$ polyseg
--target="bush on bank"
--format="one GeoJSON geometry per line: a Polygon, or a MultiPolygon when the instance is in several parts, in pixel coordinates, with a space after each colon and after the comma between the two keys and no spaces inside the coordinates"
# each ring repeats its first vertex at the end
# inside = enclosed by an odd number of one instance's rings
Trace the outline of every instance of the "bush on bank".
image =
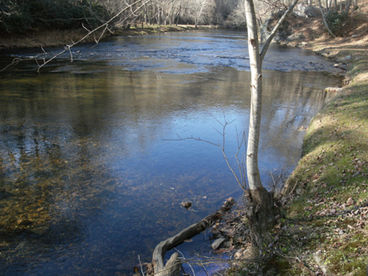
{"type": "Polygon", "coordinates": [[[0,3],[0,33],[6,34],[17,33],[25,33],[31,31],[50,28],[55,29],[68,29],[81,26],[81,24],[90,27],[94,27],[109,18],[109,13],[106,8],[94,0],[2,0],[0,3]]]}

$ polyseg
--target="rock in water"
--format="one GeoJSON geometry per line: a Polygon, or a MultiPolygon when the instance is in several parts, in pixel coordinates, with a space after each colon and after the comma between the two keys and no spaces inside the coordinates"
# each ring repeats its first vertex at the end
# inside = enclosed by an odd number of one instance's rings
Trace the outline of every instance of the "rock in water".
{"type": "Polygon", "coordinates": [[[217,250],[226,239],[222,237],[217,239],[211,244],[211,246],[213,250],[217,250]]]}
{"type": "Polygon", "coordinates": [[[182,203],[181,201],[181,206],[187,209],[188,209],[192,206],[192,202],[188,201],[183,201],[182,203]]]}

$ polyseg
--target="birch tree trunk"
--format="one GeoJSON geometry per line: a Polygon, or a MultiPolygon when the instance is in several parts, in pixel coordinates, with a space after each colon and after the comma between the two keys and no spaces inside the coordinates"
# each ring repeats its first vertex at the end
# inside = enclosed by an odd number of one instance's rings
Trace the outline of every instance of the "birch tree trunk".
{"type": "Polygon", "coordinates": [[[261,52],[258,37],[258,29],[256,17],[256,13],[253,0],[245,0],[245,11],[247,28],[248,42],[248,47],[251,75],[250,92],[251,92],[250,115],[247,150],[246,156],[247,176],[249,189],[245,196],[248,202],[247,211],[247,216],[249,221],[254,254],[263,256],[267,255],[267,249],[268,245],[272,240],[269,230],[275,225],[278,210],[275,206],[273,194],[267,191],[262,185],[258,166],[258,154],[260,134],[262,105],[262,63],[271,42],[277,31],[287,16],[297,4],[298,0],[294,1],[279,20],[271,32],[264,45],[261,52]]]}
{"type": "Polygon", "coordinates": [[[248,141],[246,157],[247,175],[249,191],[246,195],[248,206],[247,215],[250,225],[252,244],[253,242],[253,256],[258,257],[259,254],[264,255],[264,245],[268,244],[267,234],[269,229],[274,225],[275,217],[275,211],[273,207],[273,196],[262,186],[258,165],[258,153],[261,123],[262,101],[262,61],[259,47],[258,30],[254,5],[253,0],[245,0],[245,9],[248,40],[248,47],[251,75],[251,81],[250,88],[251,96],[248,141]]]}
{"type": "Polygon", "coordinates": [[[247,151],[247,174],[249,189],[251,190],[255,190],[262,187],[258,165],[258,152],[260,132],[262,101],[262,64],[259,49],[258,31],[255,13],[254,4],[252,0],[245,0],[245,7],[248,41],[248,47],[251,75],[251,82],[250,87],[251,95],[250,114],[249,129],[247,151]]]}

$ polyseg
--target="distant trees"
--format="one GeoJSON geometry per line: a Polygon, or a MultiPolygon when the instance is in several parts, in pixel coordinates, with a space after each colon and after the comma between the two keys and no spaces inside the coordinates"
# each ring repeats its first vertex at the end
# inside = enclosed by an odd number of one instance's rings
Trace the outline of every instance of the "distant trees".
{"type": "Polygon", "coordinates": [[[151,24],[164,24],[162,25],[171,24],[207,24],[211,24],[215,22],[213,20],[214,16],[215,0],[189,0],[185,1],[181,0],[152,0],[145,8],[141,15],[140,21],[151,24]]]}
{"type": "MultiPolygon", "coordinates": [[[[31,31],[50,28],[57,29],[69,29],[83,26],[82,24],[89,28],[93,28],[106,21],[119,11],[136,2],[133,0],[72,0],[0,0],[0,33],[23,33],[31,31]]],[[[172,24],[222,24],[227,20],[228,16],[234,12],[241,0],[150,0],[136,13],[133,15],[129,9],[113,22],[119,24],[123,19],[126,26],[136,23],[157,24],[161,25],[172,24]],[[129,20],[126,19],[129,14],[129,20]]]]}
{"type": "Polygon", "coordinates": [[[97,26],[108,19],[111,15],[108,11],[99,1],[91,0],[0,0],[0,33],[20,33],[41,28],[68,29],[81,26],[83,24],[92,27],[97,26]]]}
{"type": "MultiPolygon", "coordinates": [[[[339,36],[343,34],[344,27],[347,22],[348,16],[351,9],[352,4],[353,0],[348,0],[343,2],[335,0],[334,1],[330,0],[330,1],[326,0],[323,4],[320,0],[318,0],[318,4],[322,17],[323,23],[330,35],[334,37],[339,36]]],[[[357,7],[357,0],[354,3],[354,7],[357,7]]]]}
{"type": "MultiPolygon", "coordinates": [[[[106,21],[119,11],[137,2],[133,0],[16,0],[0,0],[0,33],[19,33],[48,28],[59,29],[68,29],[80,27],[83,25],[91,29],[106,21]]],[[[167,24],[214,24],[232,28],[245,28],[244,0],[149,0],[144,2],[144,7],[133,13],[130,8],[120,15],[113,23],[123,27],[128,27],[133,24],[138,23],[166,25],[167,24]]],[[[302,16],[311,10],[319,12],[328,31],[332,36],[339,35],[346,24],[349,12],[358,6],[358,0],[304,0],[299,6],[297,14],[302,16]]],[[[285,10],[291,4],[291,0],[253,0],[257,10],[256,19],[261,26],[273,15],[285,10]]]]}

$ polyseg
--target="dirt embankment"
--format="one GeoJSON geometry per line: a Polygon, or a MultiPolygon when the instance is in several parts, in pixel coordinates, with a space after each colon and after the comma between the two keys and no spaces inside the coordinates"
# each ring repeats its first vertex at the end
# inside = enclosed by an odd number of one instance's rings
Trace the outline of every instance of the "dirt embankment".
{"type": "Polygon", "coordinates": [[[343,37],[332,38],[327,34],[321,21],[316,19],[299,25],[292,32],[299,34],[299,38],[287,42],[288,45],[296,45],[313,51],[337,62],[337,66],[346,66],[347,71],[344,86],[340,89],[335,90],[336,95],[311,122],[304,139],[303,156],[294,172],[286,183],[285,192],[292,195],[286,207],[287,217],[281,228],[288,229],[281,240],[286,256],[279,259],[284,268],[284,272],[296,275],[308,275],[315,273],[322,273],[326,275],[366,275],[368,267],[368,105],[368,4],[366,0],[352,15],[343,37]]]}

